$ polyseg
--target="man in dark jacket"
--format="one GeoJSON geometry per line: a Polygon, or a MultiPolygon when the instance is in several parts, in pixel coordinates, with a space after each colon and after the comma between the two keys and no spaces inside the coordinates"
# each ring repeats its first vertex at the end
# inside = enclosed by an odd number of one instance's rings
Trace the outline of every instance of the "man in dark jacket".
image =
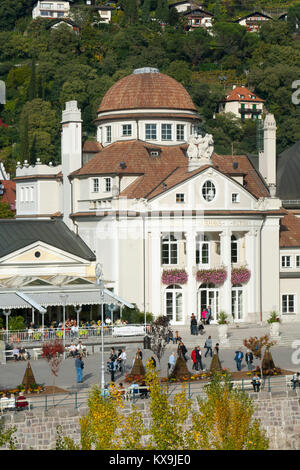
{"type": "Polygon", "coordinates": [[[196,370],[198,371],[199,369],[203,370],[202,359],[202,355],[201,351],[200,346],[197,346],[196,349],[195,354],[196,352],[196,370]]]}
{"type": "Polygon", "coordinates": [[[239,371],[241,370],[241,366],[242,360],[244,356],[243,352],[242,351],[240,347],[238,351],[235,351],[235,356],[234,360],[236,361],[237,370],[239,371]]]}
{"type": "Polygon", "coordinates": [[[247,364],[249,372],[250,371],[252,370],[253,357],[253,353],[249,350],[248,349],[245,355],[245,360],[247,364]]]}
{"type": "Polygon", "coordinates": [[[180,357],[183,357],[187,362],[187,359],[185,355],[186,355],[187,351],[187,349],[182,341],[180,341],[178,346],[178,350],[177,350],[179,358],[180,357]]]}
{"type": "Polygon", "coordinates": [[[77,377],[77,383],[82,383],[83,381],[82,379],[83,373],[82,373],[84,365],[82,360],[81,355],[77,355],[75,361],[75,365],[77,377]]]}

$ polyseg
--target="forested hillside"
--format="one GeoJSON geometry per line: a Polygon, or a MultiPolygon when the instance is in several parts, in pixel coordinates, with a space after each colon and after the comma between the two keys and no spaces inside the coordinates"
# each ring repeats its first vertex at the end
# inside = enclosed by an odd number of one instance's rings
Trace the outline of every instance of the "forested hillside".
{"type": "Polygon", "coordinates": [[[0,116],[9,127],[0,127],[0,158],[13,175],[16,161],[30,160],[35,162],[37,155],[43,161],[60,161],[60,120],[65,101],[75,99],[79,102],[83,115],[83,125],[86,138],[95,134],[93,121],[96,117],[96,111],[105,93],[113,83],[137,68],[147,66],[155,67],[181,82],[190,93],[203,119],[203,128],[214,135],[216,152],[223,153],[256,153],[256,122],[244,122],[216,113],[218,104],[233,84],[245,84],[266,100],[266,110],[275,114],[278,130],[278,152],[300,139],[300,107],[292,103],[292,82],[300,79],[300,38],[297,21],[300,16],[300,2],[272,1],[221,0],[198,2],[214,14],[215,19],[212,34],[201,28],[186,33],[184,20],[162,0],[124,0],[117,2],[111,24],[99,24],[99,15],[81,1],[73,1],[73,20],[79,28],[78,33],[65,25],[52,30],[53,20],[45,19],[32,20],[31,13],[34,0],[1,0],[0,11],[0,79],[7,83],[7,104],[1,107],[0,116]],[[259,34],[248,32],[233,20],[255,9],[288,10],[288,21],[276,20],[267,22],[262,27],[259,34]]]}

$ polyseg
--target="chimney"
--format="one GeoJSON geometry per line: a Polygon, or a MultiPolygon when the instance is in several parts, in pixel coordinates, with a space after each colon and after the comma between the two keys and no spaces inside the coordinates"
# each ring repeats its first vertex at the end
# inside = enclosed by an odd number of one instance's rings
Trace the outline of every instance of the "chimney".
{"type": "Polygon", "coordinates": [[[69,179],[70,173],[82,167],[82,127],[81,112],[77,105],[77,101],[70,101],[65,104],[66,108],[62,113],[62,120],[61,157],[63,181],[63,220],[70,229],[72,225],[70,217],[72,206],[72,200],[71,183],[69,179]]]}
{"type": "Polygon", "coordinates": [[[259,170],[270,190],[272,197],[276,196],[275,195],[274,191],[276,191],[276,122],[273,114],[267,114],[267,115],[264,121],[264,148],[263,152],[259,152],[259,170]]]}

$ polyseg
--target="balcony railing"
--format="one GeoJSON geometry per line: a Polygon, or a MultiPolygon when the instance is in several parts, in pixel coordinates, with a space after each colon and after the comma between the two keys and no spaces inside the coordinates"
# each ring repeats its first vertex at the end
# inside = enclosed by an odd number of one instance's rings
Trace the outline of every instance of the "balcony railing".
{"type": "Polygon", "coordinates": [[[239,113],[242,114],[261,114],[262,112],[262,110],[261,109],[245,108],[239,108],[239,113]]]}
{"type": "MultiPolygon", "coordinates": [[[[3,329],[0,333],[0,340],[4,341],[11,344],[22,344],[40,342],[58,339],[63,339],[63,328],[41,328],[37,330],[7,331],[3,329]]],[[[125,325],[104,326],[103,331],[105,336],[137,336],[140,334],[144,335],[144,324],[129,324],[125,325]]],[[[70,329],[66,329],[65,334],[66,340],[83,340],[96,338],[101,336],[101,326],[94,327],[88,327],[80,328],[74,332],[70,329]]]]}

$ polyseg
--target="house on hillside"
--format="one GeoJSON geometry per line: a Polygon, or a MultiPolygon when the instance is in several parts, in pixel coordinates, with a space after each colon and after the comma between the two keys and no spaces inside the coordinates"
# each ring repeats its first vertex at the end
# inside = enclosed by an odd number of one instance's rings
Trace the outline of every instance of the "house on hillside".
{"type": "Polygon", "coordinates": [[[70,4],[73,0],[66,1],[62,0],[57,0],[41,1],[39,0],[34,6],[32,11],[32,15],[33,19],[40,18],[38,17],[45,18],[65,18],[69,17],[70,8],[70,4]]]}
{"type": "Polygon", "coordinates": [[[258,97],[256,93],[252,92],[244,86],[238,86],[234,85],[232,90],[228,93],[223,101],[219,105],[219,113],[223,112],[226,113],[233,113],[237,117],[243,120],[246,119],[250,119],[254,120],[258,119],[262,119],[262,114],[263,110],[264,100],[258,97]]]}
{"type": "Polygon", "coordinates": [[[182,17],[183,16],[187,19],[188,25],[187,29],[191,31],[195,29],[195,28],[202,27],[206,29],[208,29],[212,28],[212,24],[213,14],[206,11],[200,8],[193,8],[195,9],[183,11],[182,13],[182,17]]]}
{"type": "Polygon", "coordinates": [[[248,32],[258,32],[261,26],[265,21],[269,21],[274,19],[272,17],[266,14],[261,12],[256,11],[254,12],[249,14],[234,21],[242,26],[246,27],[248,32]]]}

